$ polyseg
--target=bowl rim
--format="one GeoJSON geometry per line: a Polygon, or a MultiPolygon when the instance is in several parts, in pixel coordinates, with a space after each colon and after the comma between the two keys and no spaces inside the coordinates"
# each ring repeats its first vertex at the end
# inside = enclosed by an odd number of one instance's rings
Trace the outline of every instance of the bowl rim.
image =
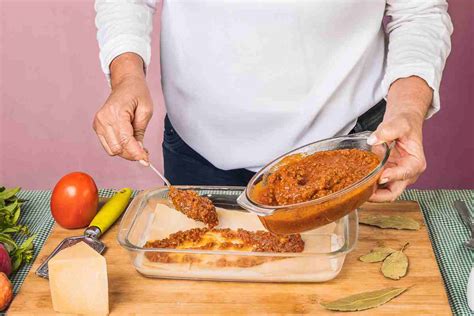
{"type": "Polygon", "coordinates": [[[384,146],[385,152],[383,159],[379,163],[372,171],[363,178],[341,190],[335,192],[317,199],[292,204],[282,205],[275,205],[275,206],[257,203],[251,198],[249,193],[257,178],[261,177],[264,170],[265,170],[275,163],[279,161],[283,158],[303,149],[303,148],[312,146],[316,144],[321,143],[344,139],[363,139],[367,140],[372,133],[373,132],[362,132],[358,133],[322,139],[299,147],[279,156],[264,166],[251,178],[246,187],[245,192],[246,197],[249,202],[256,207],[275,211],[280,210],[297,208],[324,203],[347,193],[372,179],[386,164],[390,155],[391,147],[386,143],[376,144],[384,146]]]}

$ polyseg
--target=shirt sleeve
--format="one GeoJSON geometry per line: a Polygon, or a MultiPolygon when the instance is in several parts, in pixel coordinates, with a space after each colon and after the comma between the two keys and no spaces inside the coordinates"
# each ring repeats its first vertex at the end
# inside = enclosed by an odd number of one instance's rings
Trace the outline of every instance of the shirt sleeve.
{"type": "Polygon", "coordinates": [[[434,91],[432,104],[427,114],[427,119],[438,111],[440,106],[439,88],[443,69],[451,48],[450,37],[453,31],[452,23],[447,11],[448,3],[444,0],[387,0],[386,15],[392,17],[385,30],[389,38],[386,71],[382,83],[382,88],[386,95],[392,82],[398,79],[415,75],[423,78],[434,91]]]}
{"type": "Polygon", "coordinates": [[[110,81],[110,71],[109,67],[114,58],[121,54],[128,52],[132,52],[138,54],[143,59],[145,69],[149,66],[151,55],[151,35],[153,24],[153,16],[156,6],[156,1],[152,0],[118,0],[114,1],[106,0],[96,0],[95,4],[96,16],[97,38],[100,49],[100,56],[101,68],[110,81]]]}

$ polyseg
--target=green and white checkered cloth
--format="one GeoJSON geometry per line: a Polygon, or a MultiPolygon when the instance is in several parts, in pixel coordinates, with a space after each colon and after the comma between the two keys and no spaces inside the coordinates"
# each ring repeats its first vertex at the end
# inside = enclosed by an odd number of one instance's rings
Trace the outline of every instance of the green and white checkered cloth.
{"type": "MultiPolygon", "coordinates": [[[[470,232],[462,223],[453,206],[454,200],[462,200],[466,202],[470,210],[474,210],[474,190],[407,190],[400,199],[418,201],[421,206],[435,254],[445,285],[452,310],[454,315],[474,315],[469,310],[466,297],[466,288],[468,276],[473,263],[473,254],[463,246],[463,242],[470,236],[470,232]]],[[[37,235],[34,245],[34,257],[35,259],[50,233],[54,222],[51,216],[49,204],[51,191],[41,191],[21,191],[18,196],[29,201],[22,205],[21,222],[29,227],[37,235]]],[[[31,267],[31,263],[21,267],[12,278],[15,294],[17,293],[31,267]]],[[[114,191],[110,189],[100,190],[100,196],[108,197],[112,195],[114,191]]]]}
{"type": "Polygon", "coordinates": [[[472,214],[474,210],[474,190],[408,190],[402,195],[401,199],[418,201],[421,207],[425,220],[437,262],[441,272],[447,292],[448,298],[454,315],[474,315],[469,309],[467,302],[466,290],[468,277],[473,264],[474,253],[466,248],[463,244],[472,234],[463,224],[453,205],[453,201],[460,200],[465,201],[472,214]]]}
{"type": "MultiPolygon", "coordinates": [[[[36,235],[34,242],[34,255],[31,263],[33,263],[41,249],[51,232],[54,221],[51,215],[49,202],[50,204],[51,190],[44,190],[30,191],[22,190],[17,195],[18,197],[27,201],[21,205],[21,212],[20,223],[27,225],[31,232],[36,235]]],[[[20,268],[11,278],[14,289],[14,294],[17,294],[21,285],[26,277],[31,268],[31,264],[23,264],[20,268]]],[[[22,237],[15,241],[20,245],[27,237],[22,237]]]]}

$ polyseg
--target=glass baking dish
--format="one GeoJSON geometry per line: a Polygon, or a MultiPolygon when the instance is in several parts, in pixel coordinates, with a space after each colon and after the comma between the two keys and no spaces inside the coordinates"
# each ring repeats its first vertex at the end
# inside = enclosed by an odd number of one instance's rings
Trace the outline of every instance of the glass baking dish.
{"type": "Polygon", "coordinates": [[[375,191],[380,177],[390,155],[391,148],[385,143],[373,146],[366,144],[371,132],[363,132],[356,134],[336,137],[314,142],[291,151],[277,158],[268,164],[255,174],[248,184],[245,191],[238,197],[237,202],[245,209],[259,216],[260,220],[267,230],[277,234],[286,234],[299,233],[317,228],[332,222],[355,210],[368,200],[375,191]],[[266,178],[280,166],[292,160],[296,159],[322,151],[335,150],[339,149],[358,149],[373,152],[379,159],[379,164],[365,177],[343,189],[317,199],[290,205],[273,206],[260,204],[252,199],[252,194],[266,182],[266,178]]]}
{"type": "MultiPolygon", "coordinates": [[[[205,225],[190,219],[172,208],[172,204],[168,200],[168,187],[143,191],[136,196],[129,206],[120,224],[118,235],[118,243],[129,251],[132,263],[138,272],[148,277],[180,279],[265,282],[323,282],[335,278],[341,270],[346,256],[355,246],[358,234],[358,223],[357,210],[325,226],[300,234],[305,242],[305,250],[300,253],[276,253],[233,251],[197,250],[153,248],[144,248],[146,241],[166,238],[171,233],[192,228],[201,228],[205,225]],[[174,260],[153,260],[153,258],[170,258],[174,260]]],[[[176,186],[181,189],[191,189],[212,200],[218,211],[219,224],[216,228],[246,229],[253,231],[265,229],[256,215],[244,210],[237,204],[236,199],[244,191],[245,187],[176,186]]]]}

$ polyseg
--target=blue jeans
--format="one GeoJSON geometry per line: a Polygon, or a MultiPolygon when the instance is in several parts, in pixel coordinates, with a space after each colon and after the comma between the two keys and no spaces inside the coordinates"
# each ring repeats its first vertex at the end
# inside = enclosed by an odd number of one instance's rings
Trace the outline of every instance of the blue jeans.
{"type": "MultiPolygon", "coordinates": [[[[246,186],[254,173],[245,169],[223,170],[217,168],[198,153],[186,144],[176,132],[173,127],[167,116],[165,117],[163,146],[164,166],[165,177],[173,184],[178,185],[211,185],[234,186],[246,186]]],[[[356,133],[364,131],[374,131],[381,122],[385,111],[386,102],[383,100],[358,118],[356,125],[350,133],[356,133]]]]}

